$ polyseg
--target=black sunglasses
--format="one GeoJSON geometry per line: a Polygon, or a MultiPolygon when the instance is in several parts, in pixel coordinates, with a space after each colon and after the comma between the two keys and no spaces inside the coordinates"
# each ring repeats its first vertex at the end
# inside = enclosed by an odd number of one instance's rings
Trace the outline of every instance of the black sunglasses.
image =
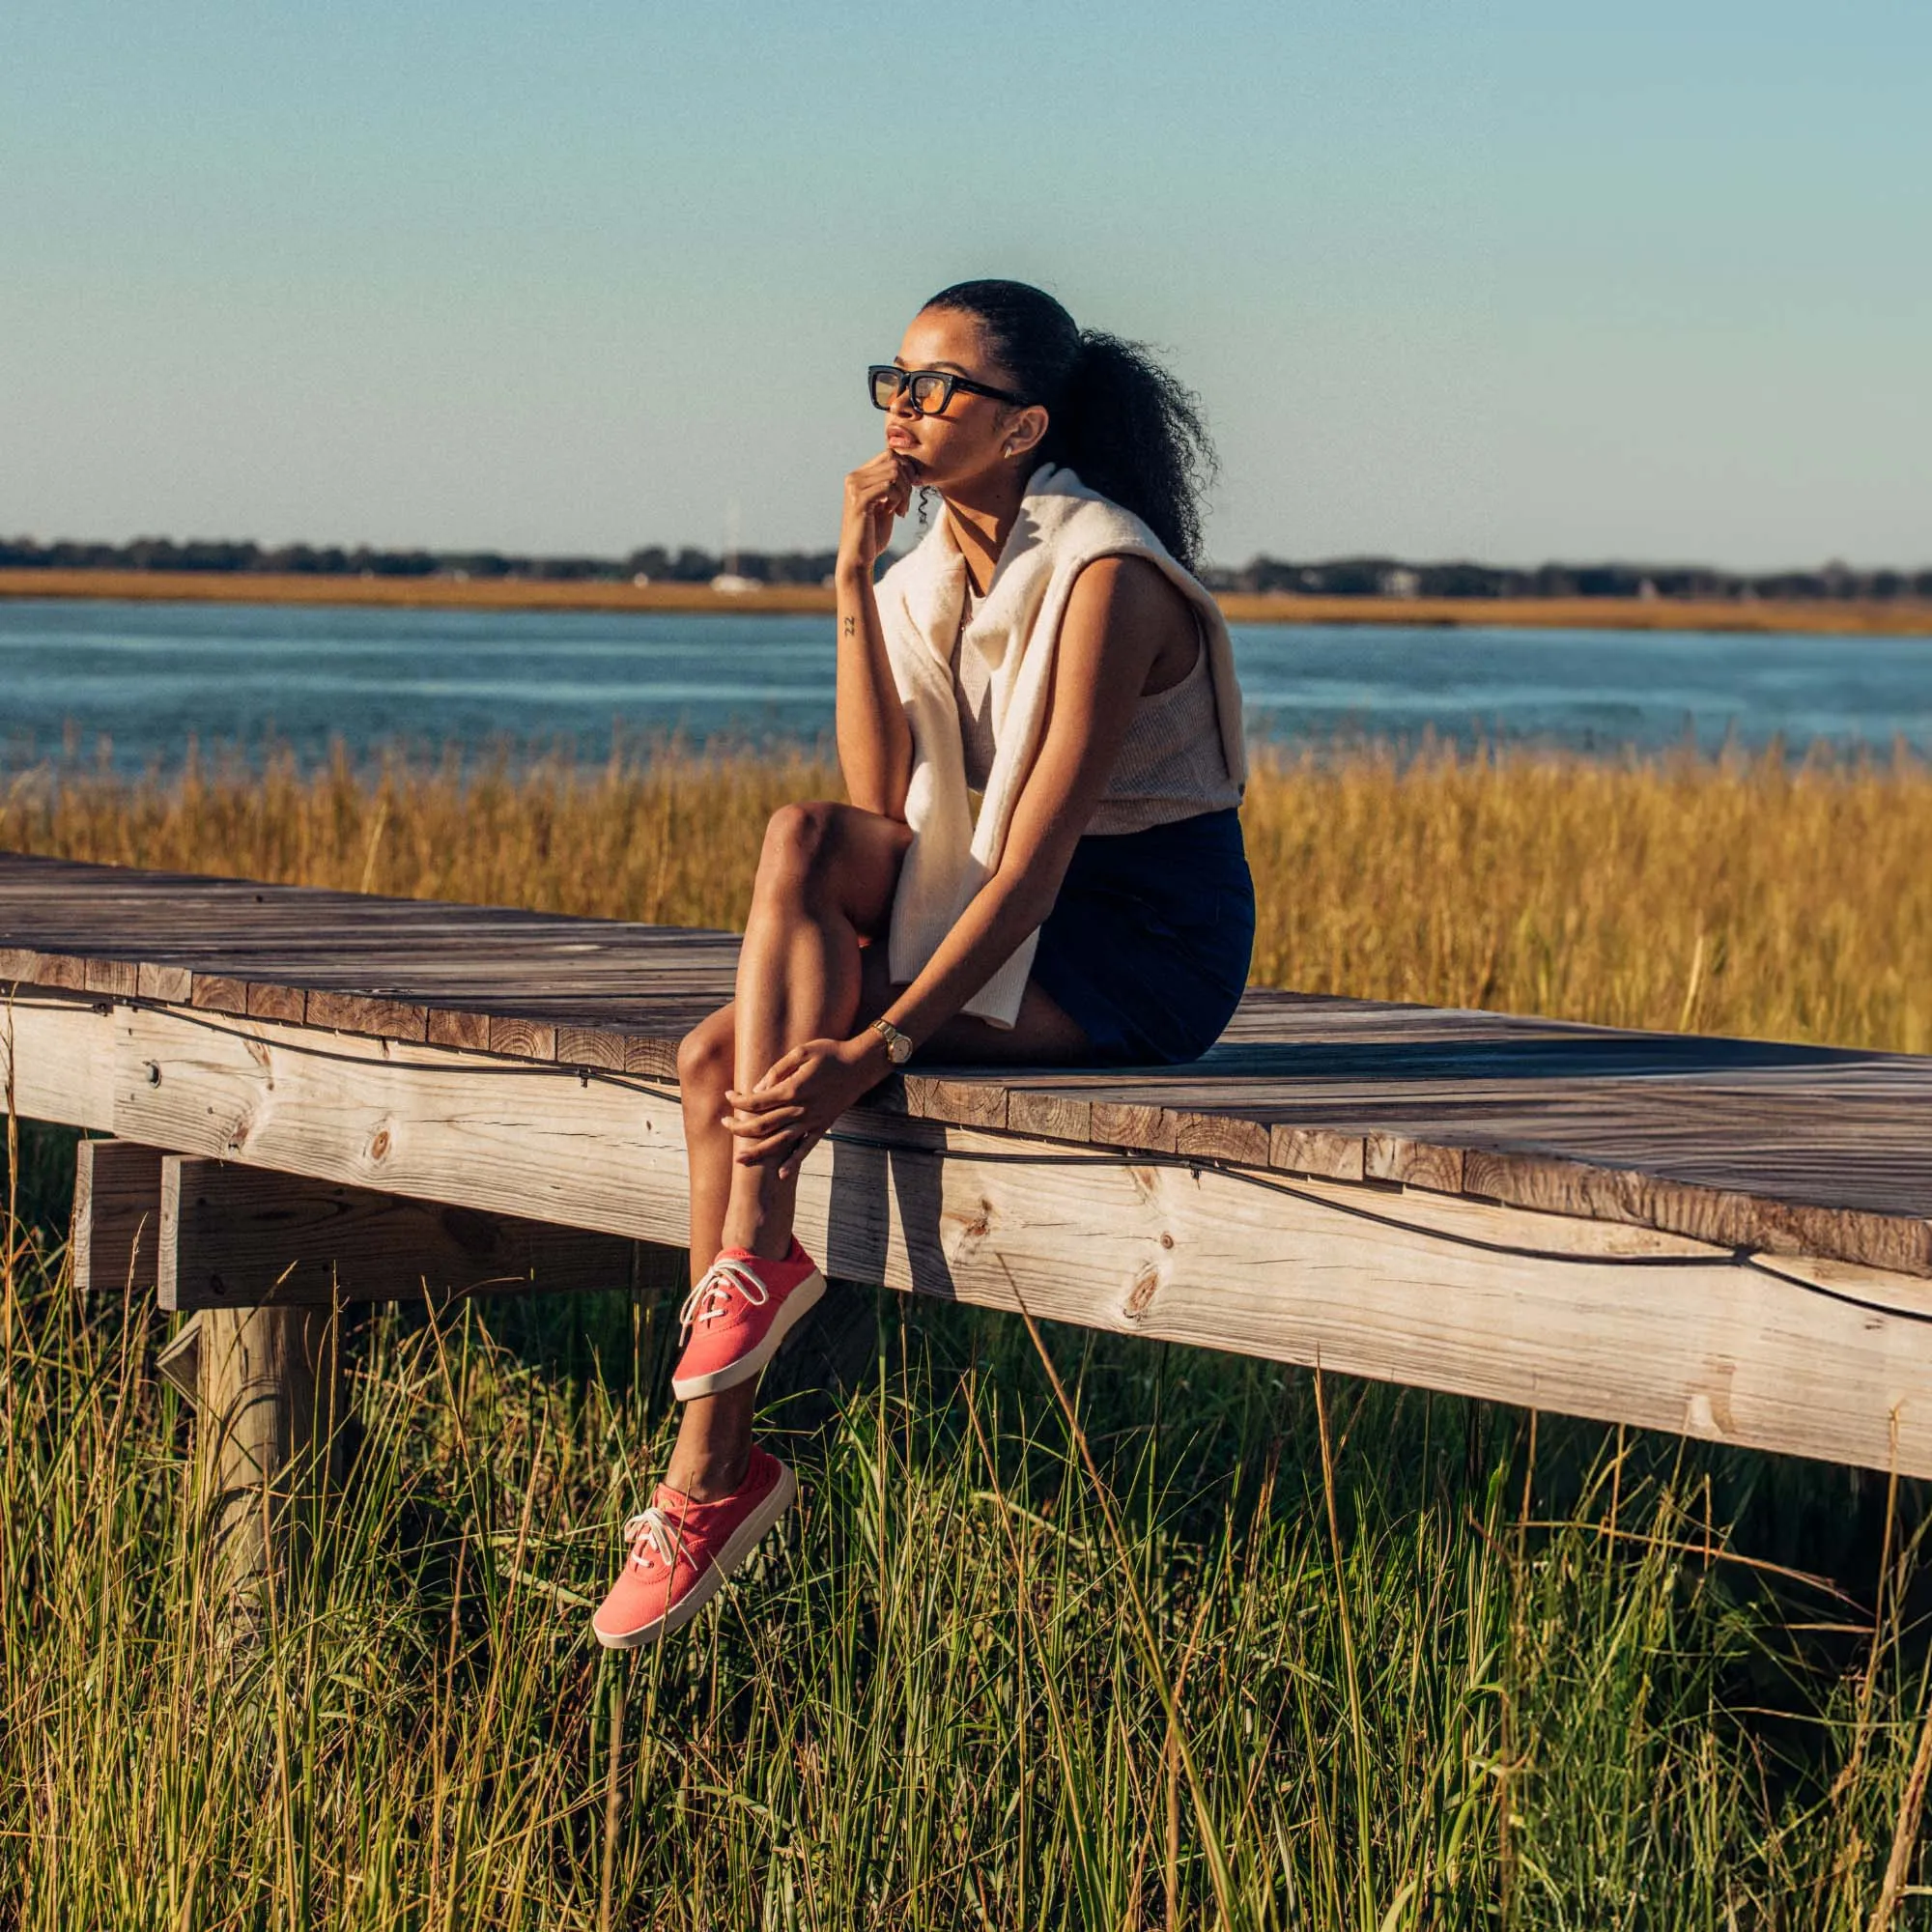
{"type": "Polygon", "coordinates": [[[892,409],[901,393],[909,391],[914,408],[923,415],[943,415],[956,388],[1015,405],[1024,405],[1024,397],[942,370],[906,370],[895,365],[869,365],[867,374],[870,396],[875,407],[883,411],[892,409]]]}

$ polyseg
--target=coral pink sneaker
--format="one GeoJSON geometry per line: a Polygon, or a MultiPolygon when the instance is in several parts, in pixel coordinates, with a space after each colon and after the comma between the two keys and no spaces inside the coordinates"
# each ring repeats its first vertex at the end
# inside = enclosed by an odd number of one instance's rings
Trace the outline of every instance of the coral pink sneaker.
{"type": "Polygon", "coordinates": [[[673,1394],[681,1401],[719,1392],[758,1375],[786,1336],[824,1294],[825,1277],[793,1235],[787,1257],[776,1261],[762,1258],[742,1247],[725,1247],[692,1290],[680,1312],[680,1323],[691,1333],[672,1378],[673,1394]]]}
{"type": "Polygon", "coordinates": [[[624,1528],[632,1548],[620,1576],[593,1616],[593,1631],[606,1648],[637,1648],[673,1633],[696,1616],[738,1568],[796,1496],[796,1482],[788,1466],[753,1444],[746,1479],[730,1497],[700,1504],[661,1483],[653,1505],[631,1519],[624,1528]]]}

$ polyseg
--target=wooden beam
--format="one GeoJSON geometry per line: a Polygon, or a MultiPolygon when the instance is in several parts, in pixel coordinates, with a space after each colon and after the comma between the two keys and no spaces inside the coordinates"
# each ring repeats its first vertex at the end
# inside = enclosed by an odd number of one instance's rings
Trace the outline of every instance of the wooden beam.
{"type": "MultiPolygon", "coordinates": [[[[1932,1283],[1853,1263],[1740,1257],[1722,1242],[1470,1199],[1395,1181],[1328,1180],[1083,1151],[1001,1133],[856,1109],[804,1164],[798,1233],[831,1273],[1070,1321],[1753,1446],[1932,1476],[1932,1283]]],[[[521,1063],[513,1078],[483,1055],[235,1020],[216,1031],[178,1013],[117,1010],[106,1041],[115,1132],[157,1147],[448,1204],[681,1246],[688,1214],[681,1115],[674,1097],[521,1063]]]]}
{"type": "Polygon", "coordinates": [[[214,1025],[158,1009],[120,1009],[109,1053],[115,1131],[173,1151],[406,1197],[684,1247],[689,1226],[681,1112],[675,1100],[625,1086],[465,1051],[309,1031],[242,1017],[214,1025]]]}
{"type": "Polygon", "coordinates": [[[618,1236],[533,1222],[467,1207],[426,1202],[278,1172],[188,1156],[169,1155],[158,1171],[160,1306],[172,1310],[303,1305],[415,1299],[489,1292],[590,1291],[633,1286],[636,1244],[618,1236]]]}
{"type": "Polygon", "coordinates": [[[0,980],[0,1114],[10,1105],[22,1118],[104,1131],[112,1129],[116,1032],[110,1004],[0,980]]]}
{"type": "MultiPolygon", "coordinates": [[[[1932,1283],[1854,1264],[1780,1258],[1769,1273],[1719,1245],[1647,1229],[1518,1208],[1395,1183],[1340,1182],[1098,1155],[1004,1134],[857,1110],[807,1160],[800,1184],[799,1235],[831,1273],[1086,1324],[1739,1443],[1932,1476],[1932,1283]]],[[[113,1093],[117,1130],[135,1139],[340,1182],[679,1245],[687,1236],[682,1116],[674,1097],[523,1065],[509,1078],[476,1054],[334,1036],[324,1042],[262,1021],[213,1033],[175,1014],[117,1013],[113,1093]]]]}
{"type": "Polygon", "coordinates": [[[72,1243],[72,1270],[75,1289],[83,1293],[152,1293],[156,1288],[163,1152],[130,1141],[84,1140],[77,1145],[72,1243]]]}

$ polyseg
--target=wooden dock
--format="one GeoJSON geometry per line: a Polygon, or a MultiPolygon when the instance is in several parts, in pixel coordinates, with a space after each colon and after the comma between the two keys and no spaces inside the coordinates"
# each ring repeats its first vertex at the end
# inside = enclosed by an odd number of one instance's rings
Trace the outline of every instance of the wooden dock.
{"type": "MultiPolygon", "coordinates": [[[[1090,1325],[1922,1476],[1932,1463],[1932,1059],[1706,1038],[1251,989],[1221,1044],[1186,1068],[988,1070],[914,1064],[870,1094],[806,1162],[800,1235],[831,1273],[1090,1325]]],[[[490,1287],[573,1288],[622,1281],[639,1257],[664,1280],[684,1266],[685,1175],[673,1055],[683,1033],[731,994],[735,936],[0,856],[0,1065],[17,1113],[113,1137],[87,1150],[76,1258],[95,1290],[132,1283],[169,1307],[238,1310],[490,1287]]]]}

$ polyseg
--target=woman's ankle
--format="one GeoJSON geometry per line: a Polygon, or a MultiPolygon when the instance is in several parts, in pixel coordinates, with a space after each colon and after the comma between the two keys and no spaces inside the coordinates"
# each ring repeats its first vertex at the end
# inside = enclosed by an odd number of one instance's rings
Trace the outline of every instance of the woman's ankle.
{"type": "Polygon", "coordinates": [[[739,1247],[761,1259],[779,1261],[787,1259],[790,1253],[793,1231],[789,1224],[781,1227],[775,1219],[756,1221],[750,1217],[727,1211],[723,1228],[723,1248],[739,1247]]]}
{"type": "Polygon", "coordinates": [[[744,1443],[727,1447],[687,1450],[674,1448],[665,1478],[667,1486],[694,1502],[706,1503],[721,1500],[733,1494],[743,1484],[749,1469],[751,1444],[748,1438],[744,1443]]]}

